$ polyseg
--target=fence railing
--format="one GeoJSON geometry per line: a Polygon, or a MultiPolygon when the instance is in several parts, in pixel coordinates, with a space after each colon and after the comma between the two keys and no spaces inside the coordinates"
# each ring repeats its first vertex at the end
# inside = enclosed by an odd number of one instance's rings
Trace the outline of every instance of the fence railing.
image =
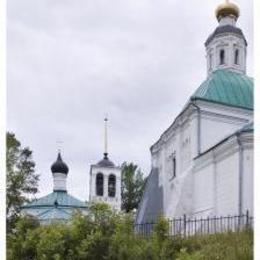
{"type": "MultiPolygon", "coordinates": [[[[220,233],[232,231],[233,232],[242,230],[246,228],[253,228],[253,217],[249,215],[249,210],[245,214],[233,216],[227,216],[200,218],[187,218],[186,215],[180,218],[168,219],[169,227],[169,235],[172,236],[180,235],[181,236],[204,235],[209,234],[220,233]]],[[[147,236],[151,235],[156,224],[156,222],[151,222],[147,223],[135,224],[135,232],[140,235],[147,236]]]]}

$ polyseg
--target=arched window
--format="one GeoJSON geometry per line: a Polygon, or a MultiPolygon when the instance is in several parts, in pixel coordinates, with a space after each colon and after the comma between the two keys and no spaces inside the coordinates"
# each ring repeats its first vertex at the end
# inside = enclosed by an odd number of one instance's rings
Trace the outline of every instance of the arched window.
{"type": "Polygon", "coordinates": [[[108,183],[108,196],[111,197],[115,197],[116,191],[116,179],[115,175],[111,174],[110,176],[109,174],[108,183]]]}
{"type": "Polygon", "coordinates": [[[239,51],[237,48],[235,51],[234,63],[237,65],[239,64],[239,51]]]}
{"type": "Polygon", "coordinates": [[[212,62],[213,64],[212,57],[213,59],[212,54],[213,53],[210,53],[209,56],[209,69],[212,69],[212,62]]]}
{"type": "Polygon", "coordinates": [[[176,175],[176,156],[174,155],[172,162],[172,166],[173,170],[172,174],[175,179],[176,175]]]}
{"type": "Polygon", "coordinates": [[[103,196],[103,192],[104,190],[103,186],[104,182],[104,178],[102,173],[98,173],[96,177],[96,195],[99,196],[103,196]]]}
{"type": "Polygon", "coordinates": [[[222,48],[220,51],[220,65],[226,64],[225,63],[225,52],[222,48]]]}

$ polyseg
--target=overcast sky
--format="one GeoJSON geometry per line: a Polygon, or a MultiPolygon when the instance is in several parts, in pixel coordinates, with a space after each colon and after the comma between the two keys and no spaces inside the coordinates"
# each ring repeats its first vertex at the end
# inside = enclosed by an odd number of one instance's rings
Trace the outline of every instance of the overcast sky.
{"type": "MultiPolygon", "coordinates": [[[[36,163],[36,171],[40,174],[39,197],[52,191],[52,178],[50,167],[57,157],[57,140],[63,140],[62,155],[70,169],[68,177],[68,189],[71,194],[83,200],[88,200],[88,179],[90,166],[103,158],[103,118],[107,112],[109,119],[109,156],[116,165],[126,161],[131,161],[139,165],[145,174],[149,174],[150,166],[150,155],[149,148],[172,122],[190,96],[206,77],[206,65],[204,43],[209,34],[214,30],[217,24],[214,14],[215,8],[224,0],[196,0],[192,1],[174,0],[49,0],[8,0],[7,30],[7,80],[7,123],[9,131],[13,131],[24,146],[29,146],[33,151],[33,156],[36,163]]],[[[242,12],[237,25],[242,28],[248,42],[248,75],[253,76],[253,0],[236,0],[242,12]]]]}

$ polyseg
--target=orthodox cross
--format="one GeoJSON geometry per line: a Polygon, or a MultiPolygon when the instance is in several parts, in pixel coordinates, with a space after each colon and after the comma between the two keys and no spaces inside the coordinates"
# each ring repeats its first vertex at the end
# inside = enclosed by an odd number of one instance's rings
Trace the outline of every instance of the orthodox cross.
{"type": "Polygon", "coordinates": [[[62,147],[63,141],[59,139],[56,141],[58,153],[60,153],[62,149],[62,147]]]}

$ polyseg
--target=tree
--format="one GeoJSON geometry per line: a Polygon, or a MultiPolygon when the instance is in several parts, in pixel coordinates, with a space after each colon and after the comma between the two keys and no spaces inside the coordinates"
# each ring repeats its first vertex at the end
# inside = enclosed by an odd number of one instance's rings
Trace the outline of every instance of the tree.
{"type": "Polygon", "coordinates": [[[7,132],[6,139],[6,164],[7,176],[6,183],[7,181],[6,198],[7,230],[10,231],[19,216],[20,208],[24,202],[28,201],[26,195],[30,194],[34,194],[38,191],[37,187],[38,185],[39,175],[35,174],[35,164],[32,158],[32,151],[27,147],[23,148],[20,143],[16,138],[14,133],[7,132]]]}
{"type": "Polygon", "coordinates": [[[32,232],[40,227],[40,223],[39,222],[36,218],[29,216],[23,216],[25,217],[20,217],[14,224],[14,231],[7,234],[7,259],[10,260],[21,259],[19,260],[32,259],[36,259],[36,256],[35,249],[39,239],[34,235],[32,238],[31,234],[32,232]]]}
{"type": "Polygon", "coordinates": [[[143,174],[139,168],[138,170],[138,166],[132,163],[128,163],[124,162],[122,166],[122,189],[121,193],[122,199],[122,210],[129,212],[133,210],[138,208],[138,206],[143,194],[145,184],[145,180],[143,176],[143,174]]]}

